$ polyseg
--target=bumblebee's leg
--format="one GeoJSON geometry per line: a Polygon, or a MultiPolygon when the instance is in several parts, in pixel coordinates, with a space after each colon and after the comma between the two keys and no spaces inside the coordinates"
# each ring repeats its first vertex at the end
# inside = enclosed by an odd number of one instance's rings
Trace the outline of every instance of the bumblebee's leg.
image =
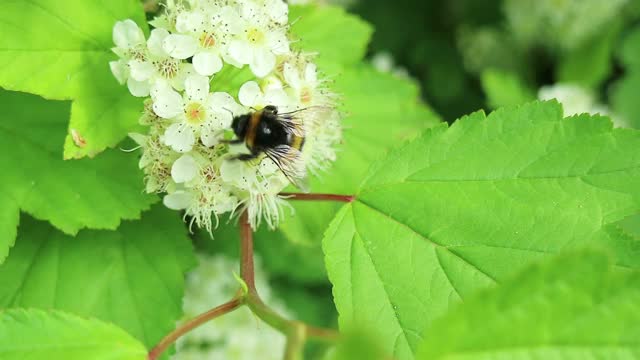
{"type": "Polygon", "coordinates": [[[239,154],[237,157],[238,160],[245,161],[249,161],[257,158],[259,156],[256,154],[239,154]]]}
{"type": "Polygon", "coordinates": [[[231,160],[249,161],[254,159],[258,158],[258,154],[239,154],[228,158],[231,160]]]}
{"type": "Polygon", "coordinates": [[[220,140],[220,143],[227,144],[240,144],[244,142],[244,140],[240,139],[235,139],[231,140],[220,140]]]}

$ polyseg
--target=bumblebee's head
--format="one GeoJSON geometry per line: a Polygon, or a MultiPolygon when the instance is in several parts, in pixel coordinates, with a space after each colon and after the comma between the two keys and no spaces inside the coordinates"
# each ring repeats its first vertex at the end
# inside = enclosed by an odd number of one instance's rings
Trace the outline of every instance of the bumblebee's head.
{"type": "Polygon", "coordinates": [[[249,123],[251,116],[250,114],[245,114],[247,115],[243,115],[234,117],[232,124],[232,128],[236,136],[241,139],[245,137],[247,131],[247,127],[249,123]]]}
{"type": "Polygon", "coordinates": [[[274,116],[278,114],[278,110],[276,106],[270,105],[267,106],[263,108],[265,109],[261,110],[267,115],[269,115],[274,116]]]}

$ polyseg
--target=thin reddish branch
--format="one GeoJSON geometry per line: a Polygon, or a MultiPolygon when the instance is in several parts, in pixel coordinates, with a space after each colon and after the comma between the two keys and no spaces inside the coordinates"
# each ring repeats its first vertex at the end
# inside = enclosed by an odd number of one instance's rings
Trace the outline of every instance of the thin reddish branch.
{"type": "Polygon", "coordinates": [[[160,341],[148,354],[148,360],[156,360],[180,337],[209,321],[233,311],[244,304],[244,298],[240,297],[237,297],[224,304],[221,305],[206,312],[189,321],[177,328],[160,341]]]}
{"type": "Polygon", "coordinates": [[[248,216],[245,210],[240,218],[240,247],[241,251],[240,258],[241,262],[240,267],[241,278],[246,283],[247,289],[247,293],[244,298],[246,304],[256,316],[274,328],[280,331],[289,337],[295,332],[297,335],[301,331],[307,336],[331,343],[337,341],[339,334],[334,330],[315,327],[311,326],[299,321],[286,319],[264,303],[260,297],[255,286],[255,281],[253,249],[253,232],[248,220],[248,216]]]}
{"type": "Polygon", "coordinates": [[[241,277],[246,284],[249,292],[252,293],[257,293],[255,286],[255,280],[253,238],[253,232],[248,219],[247,211],[244,211],[240,218],[240,273],[241,277]]]}
{"type": "Polygon", "coordinates": [[[321,201],[333,201],[349,203],[355,201],[355,195],[350,195],[328,194],[317,194],[295,193],[280,193],[280,195],[287,198],[291,200],[321,201]]]}

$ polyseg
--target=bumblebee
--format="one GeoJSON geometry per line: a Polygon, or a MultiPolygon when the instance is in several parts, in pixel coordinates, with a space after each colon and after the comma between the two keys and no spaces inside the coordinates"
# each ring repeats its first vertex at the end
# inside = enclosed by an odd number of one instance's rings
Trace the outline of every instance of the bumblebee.
{"type": "Polygon", "coordinates": [[[279,113],[277,106],[269,105],[260,110],[234,117],[232,124],[232,128],[237,138],[226,142],[233,144],[245,143],[251,154],[241,154],[234,157],[234,159],[245,161],[257,159],[264,155],[273,161],[289,180],[293,184],[303,191],[307,191],[306,174],[301,152],[305,143],[305,132],[301,116],[306,109],[285,113],[279,113]]]}

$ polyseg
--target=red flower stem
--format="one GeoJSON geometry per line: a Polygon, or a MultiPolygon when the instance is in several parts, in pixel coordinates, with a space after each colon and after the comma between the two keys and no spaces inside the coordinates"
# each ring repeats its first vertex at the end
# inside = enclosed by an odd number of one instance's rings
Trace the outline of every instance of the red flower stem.
{"type": "Polygon", "coordinates": [[[280,195],[289,199],[294,200],[319,201],[333,201],[349,203],[354,201],[356,197],[353,195],[326,194],[316,194],[294,193],[280,193],[280,195]]]}
{"type": "Polygon", "coordinates": [[[241,262],[240,267],[241,278],[245,283],[247,287],[247,292],[245,296],[245,303],[256,316],[274,328],[286,335],[289,340],[295,343],[300,341],[304,342],[307,336],[323,341],[332,343],[337,341],[339,335],[335,330],[313,327],[299,321],[286,319],[268,306],[261,299],[255,286],[254,264],[253,253],[253,232],[249,223],[246,211],[240,216],[240,248],[241,252],[240,257],[241,262]],[[302,333],[305,336],[301,339],[302,333]]]}
{"type": "Polygon", "coordinates": [[[240,221],[240,275],[244,282],[246,283],[249,293],[257,293],[255,286],[254,254],[253,241],[253,232],[248,219],[247,211],[245,211],[241,214],[240,221]]]}
{"type": "Polygon", "coordinates": [[[200,315],[177,328],[161,340],[148,354],[148,360],[157,360],[164,352],[168,348],[180,337],[209,321],[214,319],[220,316],[231,312],[244,304],[244,298],[240,297],[237,297],[227,302],[200,315]]]}

